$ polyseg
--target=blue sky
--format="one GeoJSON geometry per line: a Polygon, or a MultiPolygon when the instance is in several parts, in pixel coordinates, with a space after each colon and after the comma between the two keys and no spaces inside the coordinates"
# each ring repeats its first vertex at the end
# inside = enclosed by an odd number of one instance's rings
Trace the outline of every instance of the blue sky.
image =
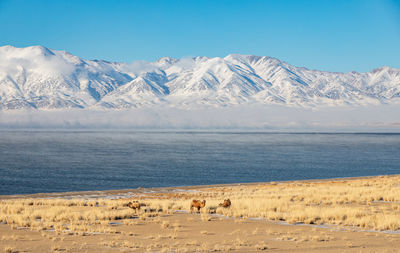
{"type": "Polygon", "coordinates": [[[354,70],[359,71],[368,71],[383,65],[400,68],[400,0],[331,0],[287,1],[283,0],[255,1],[224,0],[180,1],[171,0],[160,1],[144,0],[140,1],[116,0],[103,1],[63,0],[48,1],[42,0],[0,0],[0,45],[10,45],[22,47],[40,44],[53,49],[65,50],[83,58],[130,62],[134,60],[145,60],[152,61],[164,56],[178,57],[202,56],[223,57],[231,53],[249,54],[273,56],[297,66],[303,66],[314,69],[345,72],[354,70]]]}

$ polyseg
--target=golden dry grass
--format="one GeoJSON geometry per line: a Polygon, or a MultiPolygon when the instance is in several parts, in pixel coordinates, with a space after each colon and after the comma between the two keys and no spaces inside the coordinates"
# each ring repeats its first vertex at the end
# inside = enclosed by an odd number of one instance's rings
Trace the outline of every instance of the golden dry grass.
{"type": "Polygon", "coordinates": [[[9,246],[7,246],[4,248],[4,252],[7,253],[12,253],[17,252],[13,250],[15,249],[9,246]]]}
{"type": "Polygon", "coordinates": [[[83,235],[91,233],[116,233],[110,223],[115,221],[133,225],[139,222],[148,222],[161,223],[161,227],[165,229],[172,227],[169,223],[161,221],[158,215],[163,214],[171,214],[177,210],[184,210],[189,211],[191,198],[207,199],[206,207],[201,210],[201,220],[208,223],[212,218],[209,213],[221,214],[228,217],[238,218],[239,223],[249,218],[260,218],[291,223],[320,224],[334,224],[342,226],[353,226],[365,229],[384,230],[398,230],[400,226],[400,175],[365,178],[347,179],[324,181],[304,181],[240,185],[236,186],[221,186],[202,188],[200,192],[162,193],[145,194],[138,200],[146,205],[137,213],[125,205],[131,199],[98,199],[94,200],[50,198],[13,199],[1,200],[0,205],[0,222],[5,222],[13,228],[23,227],[38,231],[53,230],[58,234],[74,234],[83,235]],[[229,208],[222,208],[217,205],[229,197],[233,205],[229,208]]]}

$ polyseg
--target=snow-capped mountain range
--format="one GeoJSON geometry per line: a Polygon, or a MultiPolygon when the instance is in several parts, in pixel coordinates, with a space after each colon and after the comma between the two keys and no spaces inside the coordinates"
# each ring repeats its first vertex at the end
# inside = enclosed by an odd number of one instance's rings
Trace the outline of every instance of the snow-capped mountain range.
{"type": "Polygon", "coordinates": [[[347,73],[328,72],[296,67],[272,57],[262,56],[232,54],[222,58],[199,57],[176,59],[165,57],[153,62],[138,61],[130,63],[121,63],[98,60],[85,60],[64,51],[53,50],[40,46],[18,48],[3,45],[0,49],[0,110],[13,109],[102,108],[125,108],[148,107],[159,105],[180,108],[192,108],[200,105],[227,106],[242,104],[278,104],[294,106],[343,105],[347,104],[354,105],[400,103],[400,69],[382,67],[366,73],[351,72],[347,73]]]}

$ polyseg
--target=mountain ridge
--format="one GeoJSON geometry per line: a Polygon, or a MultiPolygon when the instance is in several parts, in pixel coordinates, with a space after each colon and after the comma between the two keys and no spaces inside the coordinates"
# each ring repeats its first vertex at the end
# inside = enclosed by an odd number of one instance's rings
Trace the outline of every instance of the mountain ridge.
{"type": "Polygon", "coordinates": [[[400,69],[383,66],[367,72],[333,72],[314,70],[303,67],[297,67],[273,57],[235,54],[230,54],[222,58],[201,56],[177,59],[169,57],[163,57],[154,62],[136,61],[129,63],[113,62],[101,60],[86,60],[65,51],[52,50],[42,46],[19,48],[4,45],[0,50],[0,110],[19,109],[62,109],[67,108],[112,109],[148,107],[159,105],[183,108],[194,108],[201,105],[222,107],[246,104],[273,104],[304,107],[347,105],[359,105],[400,103],[400,69]]]}

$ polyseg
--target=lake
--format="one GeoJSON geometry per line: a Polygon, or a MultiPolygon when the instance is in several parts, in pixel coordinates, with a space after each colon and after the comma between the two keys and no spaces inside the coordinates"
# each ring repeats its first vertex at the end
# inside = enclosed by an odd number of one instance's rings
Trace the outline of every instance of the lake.
{"type": "Polygon", "coordinates": [[[380,134],[298,133],[228,132],[219,132],[127,131],[0,131],[0,194],[24,194],[29,193],[98,190],[194,185],[310,179],[400,174],[400,134],[380,134]]]}

